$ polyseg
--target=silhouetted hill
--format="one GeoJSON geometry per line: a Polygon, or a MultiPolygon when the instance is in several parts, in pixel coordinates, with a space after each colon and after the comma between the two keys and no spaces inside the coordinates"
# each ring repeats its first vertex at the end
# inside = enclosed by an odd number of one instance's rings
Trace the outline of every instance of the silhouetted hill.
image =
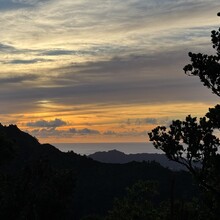
{"type": "Polygon", "coordinates": [[[40,144],[36,138],[27,133],[22,131],[15,125],[4,126],[0,124],[0,133],[3,133],[7,138],[13,142],[15,146],[14,159],[9,162],[5,168],[9,169],[15,169],[17,170],[23,167],[27,164],[33,161],[36,161],[40,159],[44,159],[49,161],[54,166],[58,168],[70,168],[75,165],[82,162],[82,167],[84,163],[90,163],[97,163],[96,162],[83,156],[78,155],[72,152],[70,153],[64,153],[59,150],[53,146],[49,144],[40,144]]]}
{"type": "MultiPolygon", "coordinates": [[[[90,214],[106,214],[107,210],[112,208],[114,197],[123,197],[126,188],[132,185],[139,180],[156,180],[159,184],[159,194],[158,201],[167,200],[170,195],[169,189],[172,180],[175,176],[175,197],[187,199],[192,197],[195,193],[195,189],[192,184],[191,176],[186,172],[174,172],[161,166],[155,162],[131,162],[124,164],[112,164],[98,162],[85,156],[78,155],[73,152],[63,153],[50,144],[40,144],[37,139],[22,131],[15,125],[6,126],[0,125],[0,134],[4,135],[14,147],[13,157],[11,158],[0,167],[0,171],[10,176],[11,181],[9,185],[7,181],[5,186],[9,187],[9,201],[11,201],[11,196],[18,195],[22,192],[21,196],[12,200],[14,201],[18,200],[15,205],[17,209],[13,208],[15,215],[19,215],[20,210],[22,210],[28,203],[30,207],[33,201],[36,207],[36,197],[40,202],[38,194],[43,196],[42,198],[45,203],[45,192],[49,200],[48,204],[60,201],[60,193],[68,191],[65,196],[69,195],[66,202],[62,202],[67,205],[67,217],[64,219],[79,219],[83,216],[90,214]],[[69,181],[70,177],[66,173],[71,172],[74,177],[75,181],[69,181]],[[52,195],[57,195],[51,201],[52,195]],[[19,187],[13,185],[15,181],[19,187]],[[18,191],[24,186],[23,191],[18,191]],[[27,199],[24,195],[28,194],[27,199]],[[64,189],[60,190],[63,185],[64,189]],[[29,197],[33,198],[30,201],[29,197]]],[[[112,152],[119,158],[125,154],[118,152],[112,152]]],[[[0,140],[0,149],[4,142],[0,140]]],[[[8,202],[10,207],[12,202],[8,202]]]]}
{"type": "Polygon", "coordinates": [[[165,154],[154,154],[146,153],[130,154],[126,154],[122,152],[115,150],[109,150],[111,151],[97,152],[88,156],[89,157],[97,161],[105,163],[122,164],[128,163],[134,161],[138,162],[149,161],[154,161],[159,163],[164,167],[166,167],[172,170],[185,170],[185,168],[181,165],[169,160],[166,156],[165,154]]]}

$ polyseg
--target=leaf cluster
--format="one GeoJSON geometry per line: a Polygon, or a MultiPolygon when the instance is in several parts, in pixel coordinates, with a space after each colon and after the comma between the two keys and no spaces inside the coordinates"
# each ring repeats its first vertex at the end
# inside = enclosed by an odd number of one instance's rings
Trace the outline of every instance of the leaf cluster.
{"type": "Polygon", "coordinates": [[[215,134],[215,128],[220,125],[218,121],[217,123],[214,119],[220,117],[220,106],[218,105],[214,108],[210,109],[206,116],[201,118],[198,120],[196,117],[188,116],[183,120],[176,120],[172,122],[168,129],[164,126],[159,126],[154,129],[149,133],[150,141],[153,141],[155,148],[164,151],[167,156],[170,160],[175,161],[185,166],[194,176],[201,186],[205,188],[214,192],[219,192],[220,189],[217,183],[219,179],[217,179],[214,171],[216,170],[219,159],[218,148],[220,146],[220,142],[219,138],[215,134]]]}
{"type": "Polygon", "coordinates": [[[220,29],[217,31],[213,30],[211,36],[213,47],[216,51],[216,55],[209,55],[200,53],[196,54],[196,53],[189,52],[189,56],[191,60],[191,64],[186,65],[183,69],[187,75],[196,76],[198,76],[203,84],[205,86],[211,89],[213,93],[219,96],[220,96],[220,62],[219,64],[220,58],[220,29]]]}

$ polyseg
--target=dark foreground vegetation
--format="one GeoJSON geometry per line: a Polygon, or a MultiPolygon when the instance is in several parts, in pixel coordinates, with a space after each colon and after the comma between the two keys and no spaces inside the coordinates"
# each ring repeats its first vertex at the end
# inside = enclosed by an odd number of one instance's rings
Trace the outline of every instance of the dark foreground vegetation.
{"type": "Polygon", "coordinates": [[[0,174],[0,219],[112,219],[170,219],[171,209],[171,202],[173,206],[172,211],[174,215],[179,215],[187,210],[188,215],[194,215],[193,207],[191,203],[198,195],[197,189],[193,182],[190,174],[184,171],[180,172],[173,172],[155,162],[133,162],[125,164],[107,164],[94,161],[84,156],[78,155],[72,152],[64,153],[49,144],[42,145],[33,137],[28,134],[21,131],[14,124],[7,127],[0,125],[0,153],[1,157],[0,174]]]}

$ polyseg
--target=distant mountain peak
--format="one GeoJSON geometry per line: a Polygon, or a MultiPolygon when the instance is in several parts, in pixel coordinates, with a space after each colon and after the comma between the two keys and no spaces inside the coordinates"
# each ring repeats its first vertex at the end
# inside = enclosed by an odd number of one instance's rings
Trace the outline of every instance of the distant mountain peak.
{"type": "Polygon", "coordinates": [[[110,163],[123,164],[135,161],[137,162],[150,161],[148,162],[154,161],[160,163],[162,166],[167,167],[173,170],[178,170],[185,169],[184,167],[168,159],[165,154],[149,153],[148,153],[126,154],[122,152],[115,149],[113,150],[98,152],[97,152],[88,156],[94,160],[105,163],[110,163]]]}
{"type": "Polygon", "coordinates": [[[112,150],[99,152],[95,152],[97,153],[108,154],[113,154],[120,155],[118,154],[123,155],[127,155],[123,152],[119,151],[115,149],[112,150]]]}

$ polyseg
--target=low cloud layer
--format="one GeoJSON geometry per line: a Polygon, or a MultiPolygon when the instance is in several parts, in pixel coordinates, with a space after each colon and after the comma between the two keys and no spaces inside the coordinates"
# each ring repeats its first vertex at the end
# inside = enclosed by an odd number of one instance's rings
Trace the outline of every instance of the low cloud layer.
{"type": "Polygon", "coordinates": [[[109,130],[102,132],[101,132],[98,130],[86,128],[81,129],[71,128],[67,130],[59,130],[55,128],[44,128],[40,129],[35,129],[30,131],[31,134],[37,137],[42,138],[58,138],[56,139],[63,138],[73,138],[74,141],[74,137],[92,136],[96,136],[117,137],[132,137],[147,136],[147,131],[145,130],[140,131],[133,129],[131,129],[127,131],[115,131],[109,130]]]}
{"type": "Polygon", "coordinates": [[[81,129],[71,128],[67,130],[59,130],[54,127],[49,128],[47,127],[48,128],[39,129],[35,129],[30,131],[32,135],[33,135],[40,138],[52,138],[50,137],[57,138],[73,138],[76,136],[87,136],[96,135],[100,135],[101,133],[97,130],[86,128],[81,129]]]}
{"type": "Polygon", "coordinates": [[[57,119],[55,119],[50,121],[42,120],[37,121],[33,122],[28,122],[26,125],[29,127],[36,127],[45,128],[43,127],[48,128],[55,128],[60,127],[68,124],[67,123],[67,122],[64,121],[60,119],[55,118],[57,119]]]}

